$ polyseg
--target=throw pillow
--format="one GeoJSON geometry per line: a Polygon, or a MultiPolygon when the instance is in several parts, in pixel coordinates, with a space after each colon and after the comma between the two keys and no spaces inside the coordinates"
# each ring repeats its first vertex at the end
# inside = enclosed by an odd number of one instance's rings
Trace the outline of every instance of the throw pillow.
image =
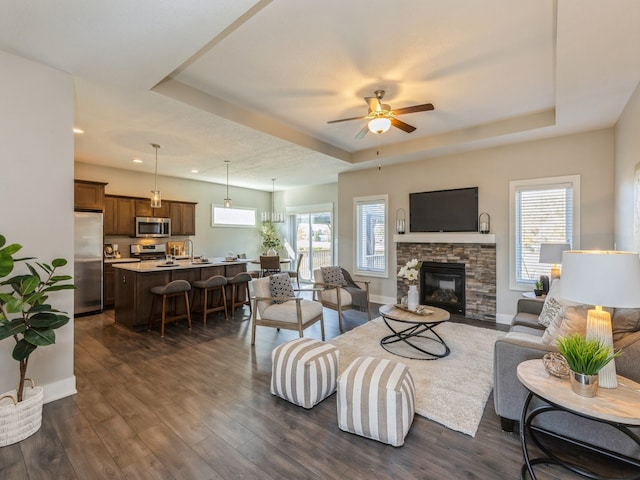
{"type": "Polygon", "coordinates": [[[285,303],[289,298],[294,297],[294,293],[291,282],[290,276],[286,273],[282,273],[278,274],[269,275],[270,291],[270,296],[274,299],[274,303],[285,303]]]}
{"type": "Polygon", "coordinates": [[[557,345],[557,338],[562,337],[567,337],[577,333],[585,336],[586,332],[587,314],[589,309],[594,307],[586,305],[578,305],[576,306],[564,306],[559,314],[546,329],[541,340],[543,344],[557,345]]]}
{"type": "Polygon", "coordinates": [[[340,266],[331,266],[329,267],[321,267],[321,271],[324,283],[337,284],[337,285],[346,286],[346,282],[340,266]]]}
{"type": "Polygon", "coordinates": [[[546,327],[548,327],[553,321],[557,317],[561,314],[562,309],[563,305],[559,301],[552,297],[546,297],[542,310],[538,318],[538,322],[546,327]]]}

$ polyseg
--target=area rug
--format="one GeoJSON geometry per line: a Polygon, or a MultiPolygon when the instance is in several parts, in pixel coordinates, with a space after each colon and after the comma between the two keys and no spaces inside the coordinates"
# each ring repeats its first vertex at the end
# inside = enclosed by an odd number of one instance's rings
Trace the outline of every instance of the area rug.
{"type": "MultiPolygon", "coordinates": [[[[452,429],[474,437],[483,414],[485,405],[493,386],[493,353],[495,340],[503,335],[503,332],[451,322],[446,322],[435,327],[435,331],[444,339],[451,351],[449,356],[435,360],[412,360],[387,352],[378,344],[381,338],[391,333],[389,329],[379,317],[329,341],[340,350],[339,367],[340,373],[358,356],[371,356],[399,361],[409,366],[416,386],[416,413],[452,429]]],[[[434,343],[429,346],[435,351],[439,345],[434,343]]]]}

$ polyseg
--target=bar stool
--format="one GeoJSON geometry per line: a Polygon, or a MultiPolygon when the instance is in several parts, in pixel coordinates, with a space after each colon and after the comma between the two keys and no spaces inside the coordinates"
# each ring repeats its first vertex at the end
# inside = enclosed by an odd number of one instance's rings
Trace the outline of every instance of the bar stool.
{"type": "Polygon", "coordinates": [[[232,316],[235,316],[235,309],[239,306],[248,305],[251,314],[252,310],[248,284],[252,280],[252,276],[247,272],[241,272],[232,277],[227,279],[228,284],[232,285],[231,304],[232,316]],[[244,296],[241,300],[238,297],[241,290],[244,296]]]}
{"type": "Polygon", "coordinates": [[[189,293],[192,287],[187,280],[175,280],[163,286],[156,286],[151,288],[152,298],[152,303],[149,316],[148,331],[150,331],[154,318],[153,318],[156,299],[160,296],[162,297],[161,320],[161,337],[164,337],[165,322],[170,321],[175,321],[187,317],[189,330],[192,328],[189,304],[189,293]],[[174,305],[174,313],[168,317],[166,310],[166,302],[168,298],[183,296],[186,314],[176,314],[176,305],[174,305]]]}
{"type": "Polygon", "coordinates": [[[201,296],[202,300],[203,324],[206,325],[206,321],[207,313],[224,310],[225,320],[228,320],[226,295],[225,288],[227,284],[227,279],[221,275],[214,275],[205,280],[200,280],[192,282],[192,286],[194,290],[192,305],[192,311],[195,311],[196,301],[196,296],[197,292],[202,292],[201,296]],[[220,292],[222,303],[209,307],[208,300],[208,292],[213,292],[218,289],[220,292]]]}

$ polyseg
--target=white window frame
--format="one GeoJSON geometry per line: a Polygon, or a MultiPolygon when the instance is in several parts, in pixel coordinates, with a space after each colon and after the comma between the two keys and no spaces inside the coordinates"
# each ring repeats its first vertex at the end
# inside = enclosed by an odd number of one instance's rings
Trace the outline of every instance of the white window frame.
{"type": "Polygon", "coordinates": [[[390,250],[389,245],[390,237],[389,239],[388,216],[388,194],[362,197],[354,197],[353,202],[354,228],[354,266],[353,270],[355,274],[365,276],[373,277],[388,278],[388,274],[389,254],[390,250]],[[358,210],[360,205],[366,204],[382,204],[384,209],[384,256],[382,269],[371,269],[363,268],[359,260],[361,240],[362,235],[358,210]]]}
{"type": "Polygon", "coordinates": [[[225,228],[250,228],[254,229],[258,226],[257,219],[257,208],[245,207],[226,207],[222,204],[211,204],[211,226],[216,228],[220,227],[225,228]],[[216,210],[235,211],[242,211],[244,212],[249,211],[253,212],[253,223],[224,223],[216,221],[216,210]]]}
{"type": "Polygon", "coordinates": [[[517,261],[516,254],[517,228],[518,228],[516,216],[517,211],[516,198],[516,192],[524,190],[540,190],[558,188],[570,185],[572,189],[572,237],[570,243],[573,250],[580,249],[580,175],[563,176],[511,181],[509,185],[510,191],[510,253],[509,257],[510,289],[513,290],[524,291],[531,290],[533,286],[534,280],[528,281],[523,281],[516,278],[517,261]]]}

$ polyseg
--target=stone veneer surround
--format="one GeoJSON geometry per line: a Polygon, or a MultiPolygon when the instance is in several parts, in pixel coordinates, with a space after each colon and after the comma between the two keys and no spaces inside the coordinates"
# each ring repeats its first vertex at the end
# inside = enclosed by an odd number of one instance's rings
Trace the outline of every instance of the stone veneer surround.
{"type": "MultiPolygon", "coordinates": [[[[466,279],[465,292],[466,301],[465,309],[467,318],[496,322],[496,244],[468,243],[441,243],[403,242],[396,244],[397,265],[401,266],[413,258],[424,261],[465,264],[466,279]]],[[[408,287],[404,281],[398,278],[397,287],[398,299],[407,294],[408,287]]]]}

